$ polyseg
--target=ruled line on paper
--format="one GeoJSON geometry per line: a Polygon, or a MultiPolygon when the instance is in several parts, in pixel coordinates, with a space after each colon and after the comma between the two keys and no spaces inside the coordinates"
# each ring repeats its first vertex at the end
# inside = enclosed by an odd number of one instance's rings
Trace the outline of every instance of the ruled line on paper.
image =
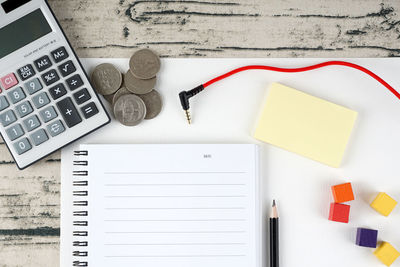
{"type": "Polygon", "coordinates": [[[103,196],[106,198],[244,198],[247,196],[243,195],[232,195],[220,196],[216,195],[212,196],[202,195],[173,195],[167,196],[169,195],[163,196],[157,195],[149,196],[151,195],[145,196],[147,195],[138,196],[130,195],[132,196],[110,195],[108,196],[103,196]]]}
{"type": "Polygon", "coordinates": [[[128,207],[124,208],[116,207],[112,207],[108,208],[103,208],[106,210],[244,210],[247,208],[243,207],[203,207],[195,208],[191,207],[187,208],[180,208],[166,207],[162,207],[156,208],[158,207],[146,208],[132,208],[128,207]]]}
{"type": "Polygon", "coordinates": [[[197,171],[189,172],[185,172],[181,171],[183,172],[104,172],[105,175],[127,175],[131,174],[135,175],[139,174],[138,175],[148,174],[150,175],[157,174],[244,174],[248,172],[240,171],[225,171],[205,172],[197,171]]]}
{"type": "Polygon", "coordinates": [[[103,245],[110,246],[201,246],[203,245],[208,246],[215,245],[219,246],[230,245],[235,245],[233,246],[240,245],[247,245],[247,244],[243,242],[241,243],[136,243],[116,244],[105,244],[103,245]]]}
{"type": "Polygon", "coordinates": [[[128,220],[107,220],[106,218],[105,222],[227,222],[242,221],[246,221],[246,219],[169,219],[171,220],[165,219],[158,219],[150,220],[146,219],[128,220]]]}
{"type": "Polygon", "coordinates": [[[112,255],[109,256],[107,255],[103,257],[110,258],[186,258],[205,257],[243,257],[248,256],[245,254],[233,254],[229,255],[118,255],[120,256],[112,255]]]}
{"type": "Polygon", "coordinates": [[[167,184],[157,184],[153,183],[155,184],[105,184],[106,187],[110,187],[135,186],[244,186],[247,185],[243,183],[237,184],[173,184],[175,183],[167,184]]]}
{"type": "Polygon", "coordinates": [[[143,232],[125,231],[126,232],[121,231],[119,232],[105,232],[105,234],[220,234],[218,233],[225,234],[238,234],[245,233],[248,231],[159,231],[143,232]]]}

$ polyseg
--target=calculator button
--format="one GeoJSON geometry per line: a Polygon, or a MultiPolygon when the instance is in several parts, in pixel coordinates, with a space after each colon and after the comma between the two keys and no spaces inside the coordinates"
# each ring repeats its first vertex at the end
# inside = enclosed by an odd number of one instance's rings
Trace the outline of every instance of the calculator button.
{"type": "Polygon", "coordinates": [[[25,153],[31,149],[32,149],[32,147],[28,139],[26,138],[24,138],[18,141],[19,142],[14,143],[14,147],[19,155],[21,155],[25,153]]]}
{"type": "Polygon", "coordinates": [[[37,92],[43,88],[43,87],[39,79],[37,78],[36,78],[24,84],[25,88],[28,92],[31,95],[37,92]]]}
{"type": "Polygon", "coordinates": [[[81,78],[77,73],[76,75],[75,75],[70,78],[66,80],[68,86],[71,91],[72,91],[78,88],[83,85],[83,82],[81,78]]]}
{"type": "Polygon", "coordinates": [[[58,115],[54,107],[50,106],[40,111],[40,116],[45,123],[46,123],[52,120],[58,116],[58,115]]]}
{"type": "Polygon", "coordinates": [[[11,73],[5,76],[0,79],[2,85],[5,90],[7,90],[14,86],[18,84],[18,81],[14,73],[11,73]]]}
{"type": "Polygon", "coordinates": [[[76,69],[72,61],[68,61],[59,66],[58,68],[62,76],[65,77],[71,74],[76,71],[76,69]]]}
{"type": "Polygon", "coordinates": [[[32,101],[36,108],[39,109],[44,106],[50,103],[50,101],[46,93],[44,92],[41,93],[37,95],[32,98],[32,101]]]}
{"type": "Polygon", "coordinates": [[[38,146],[45,142],[49,140],[48,136],[45,131],[46,130],[41,129],[37,131],[30,135],[30,137],[32,141],[35,146],[38,146]]]}
{"type": "Polygon", "coordinates": [[[55,69],[51,70],[42,75],[42,78],[45,84],[48,86],[60,80],[59,76],[55,70],[53,70],[55,69]]]}
{"type": "Polygon", "coordinates": [[[5,96],[0,96],[0,111],[2,111],[10,106],[9,105],[9,104],[5,96]]]}
{"type": "Polygon", "coordinates": [[[6,130],[8,136],[11,141],[13,141],[24,135],[24,132],[20,124],[17,124],[6,130]]]}
{"type": "Polygon", "coordinates": [[[96,106],[94,102],[92,102],[87,105],[81,108],[82,113],[83,113],[85,118],[88,119],[93,116],[100,112],[99,111],[96,106]]]}
{"type": "Polygon", "coordinates": [[[17,119],[14,112],[11,110],[9,110],[4,113],[0,115],[0,121],[4,127],[6,127],[16,121],[17,119]]]}
{"type": "Polygon", "coordinates": [[[67,94],[67,90],[66,90],[64,85],[63,84],[59,84],[49,89],[49,91],[53,99],[56,100],[61,97],[67,94]]]}
{"type": "Polygon", "coordinates": [[[78,105],[80,105],[86,102],[91,99],[91,97],[87,89],[85,88],[74,94],[73,95],[78,105]]]}
{"type": "Polygon", "coordinates": [[[47,126],[47,129],[51,136],[54,137],[60,134],[65,131],[65,129],[61,121],[59,120],[56,121],[52,123],[47,126]]]}
{"type": "Polygon", "coordinates": [[[23,100],[26,96],[21,87],[17,87],[19,88],[14,89],[7,94],[10,100],[13,104],[15,104],[23,100]]]}
{"type": "Polygon", "coordinates": [[[22,118],[33,112],[33,110],[31,104],[27,101],[23,103],[17,106],[16,105],[16,109],[20,118],[22,118]]]}
{"type": "Polygon", "coordinates": [[[24,120],[23,123],[25,127],[25,129],[29,132],[30,132],[42,125],[41,124],[37,116],[35,115],[32,116],[24,120]]]}
{"type": "Polygon", "coordinates": [[[55,62],[58,63],[69,57],[69,56],[65,48],[66,47],[61,47],[56,50],[52,51],[51,54],[55,62]]]}
{"type": "Polygon", "coordinates": [[[44,56],[38,59],[39,60],[34,61],[34,64],[39,72],[41,72],[47,69],[52,66],[52,64],[49,57],[48,56],[44,56]]]}
{"type": "Polygon", "coordinates": [[[71,128],[76,125],[83,121],[82,120],[70,97],[67,97],[57,103],[57,106],[65,121],[68,127],[71,128]]]}
{"type": "Polygon", "coordinates": [[[36,74],[31,64],[29,64],[25,66],[20,68],[17,70],[18,74],[22,81],[24,81],[32,77],[36,74]]]}

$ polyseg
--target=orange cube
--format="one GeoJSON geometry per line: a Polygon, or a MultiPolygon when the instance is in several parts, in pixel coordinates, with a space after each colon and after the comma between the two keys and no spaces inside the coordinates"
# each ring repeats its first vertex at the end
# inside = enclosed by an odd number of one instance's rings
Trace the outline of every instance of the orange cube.
{"type": "Polygon", "coordinates": [[[350,201],[354,200],[354,194],[353,192],[351,183],[343,183],[345,184],[336,185],[331,187],[335,203],[341,203],[350,201]]]}

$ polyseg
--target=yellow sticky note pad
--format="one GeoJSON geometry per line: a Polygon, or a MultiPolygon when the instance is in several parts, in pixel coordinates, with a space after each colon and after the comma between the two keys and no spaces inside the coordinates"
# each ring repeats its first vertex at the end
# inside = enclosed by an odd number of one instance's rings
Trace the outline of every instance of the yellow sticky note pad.
{"type": "Polygon", "coordinates": [[[330,102],[280,84],[276,83],[271,85],[267,99],[262,111],[254,136],[257,139],[296,153],[328,165],[334,167],[339,167],[341,162],[357,116],[357,112],[330,102]]]}
{"type": "Polygon", "coordinates": [[[394,261],[400,256],[400,254],[390,243],[384,242],[374,251],[374,254],[381,262],[387,266],[391,266],[394,261]]]}

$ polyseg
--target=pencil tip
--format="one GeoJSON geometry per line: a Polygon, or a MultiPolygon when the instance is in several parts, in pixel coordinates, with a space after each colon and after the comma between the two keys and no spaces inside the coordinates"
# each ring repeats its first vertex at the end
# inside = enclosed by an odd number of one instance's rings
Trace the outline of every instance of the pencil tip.
{"type": "Polygon", "coordinates": [[[272,205],[272,207],[275,207],[276,206],[276,202],[274,198],[272,205]]]}

